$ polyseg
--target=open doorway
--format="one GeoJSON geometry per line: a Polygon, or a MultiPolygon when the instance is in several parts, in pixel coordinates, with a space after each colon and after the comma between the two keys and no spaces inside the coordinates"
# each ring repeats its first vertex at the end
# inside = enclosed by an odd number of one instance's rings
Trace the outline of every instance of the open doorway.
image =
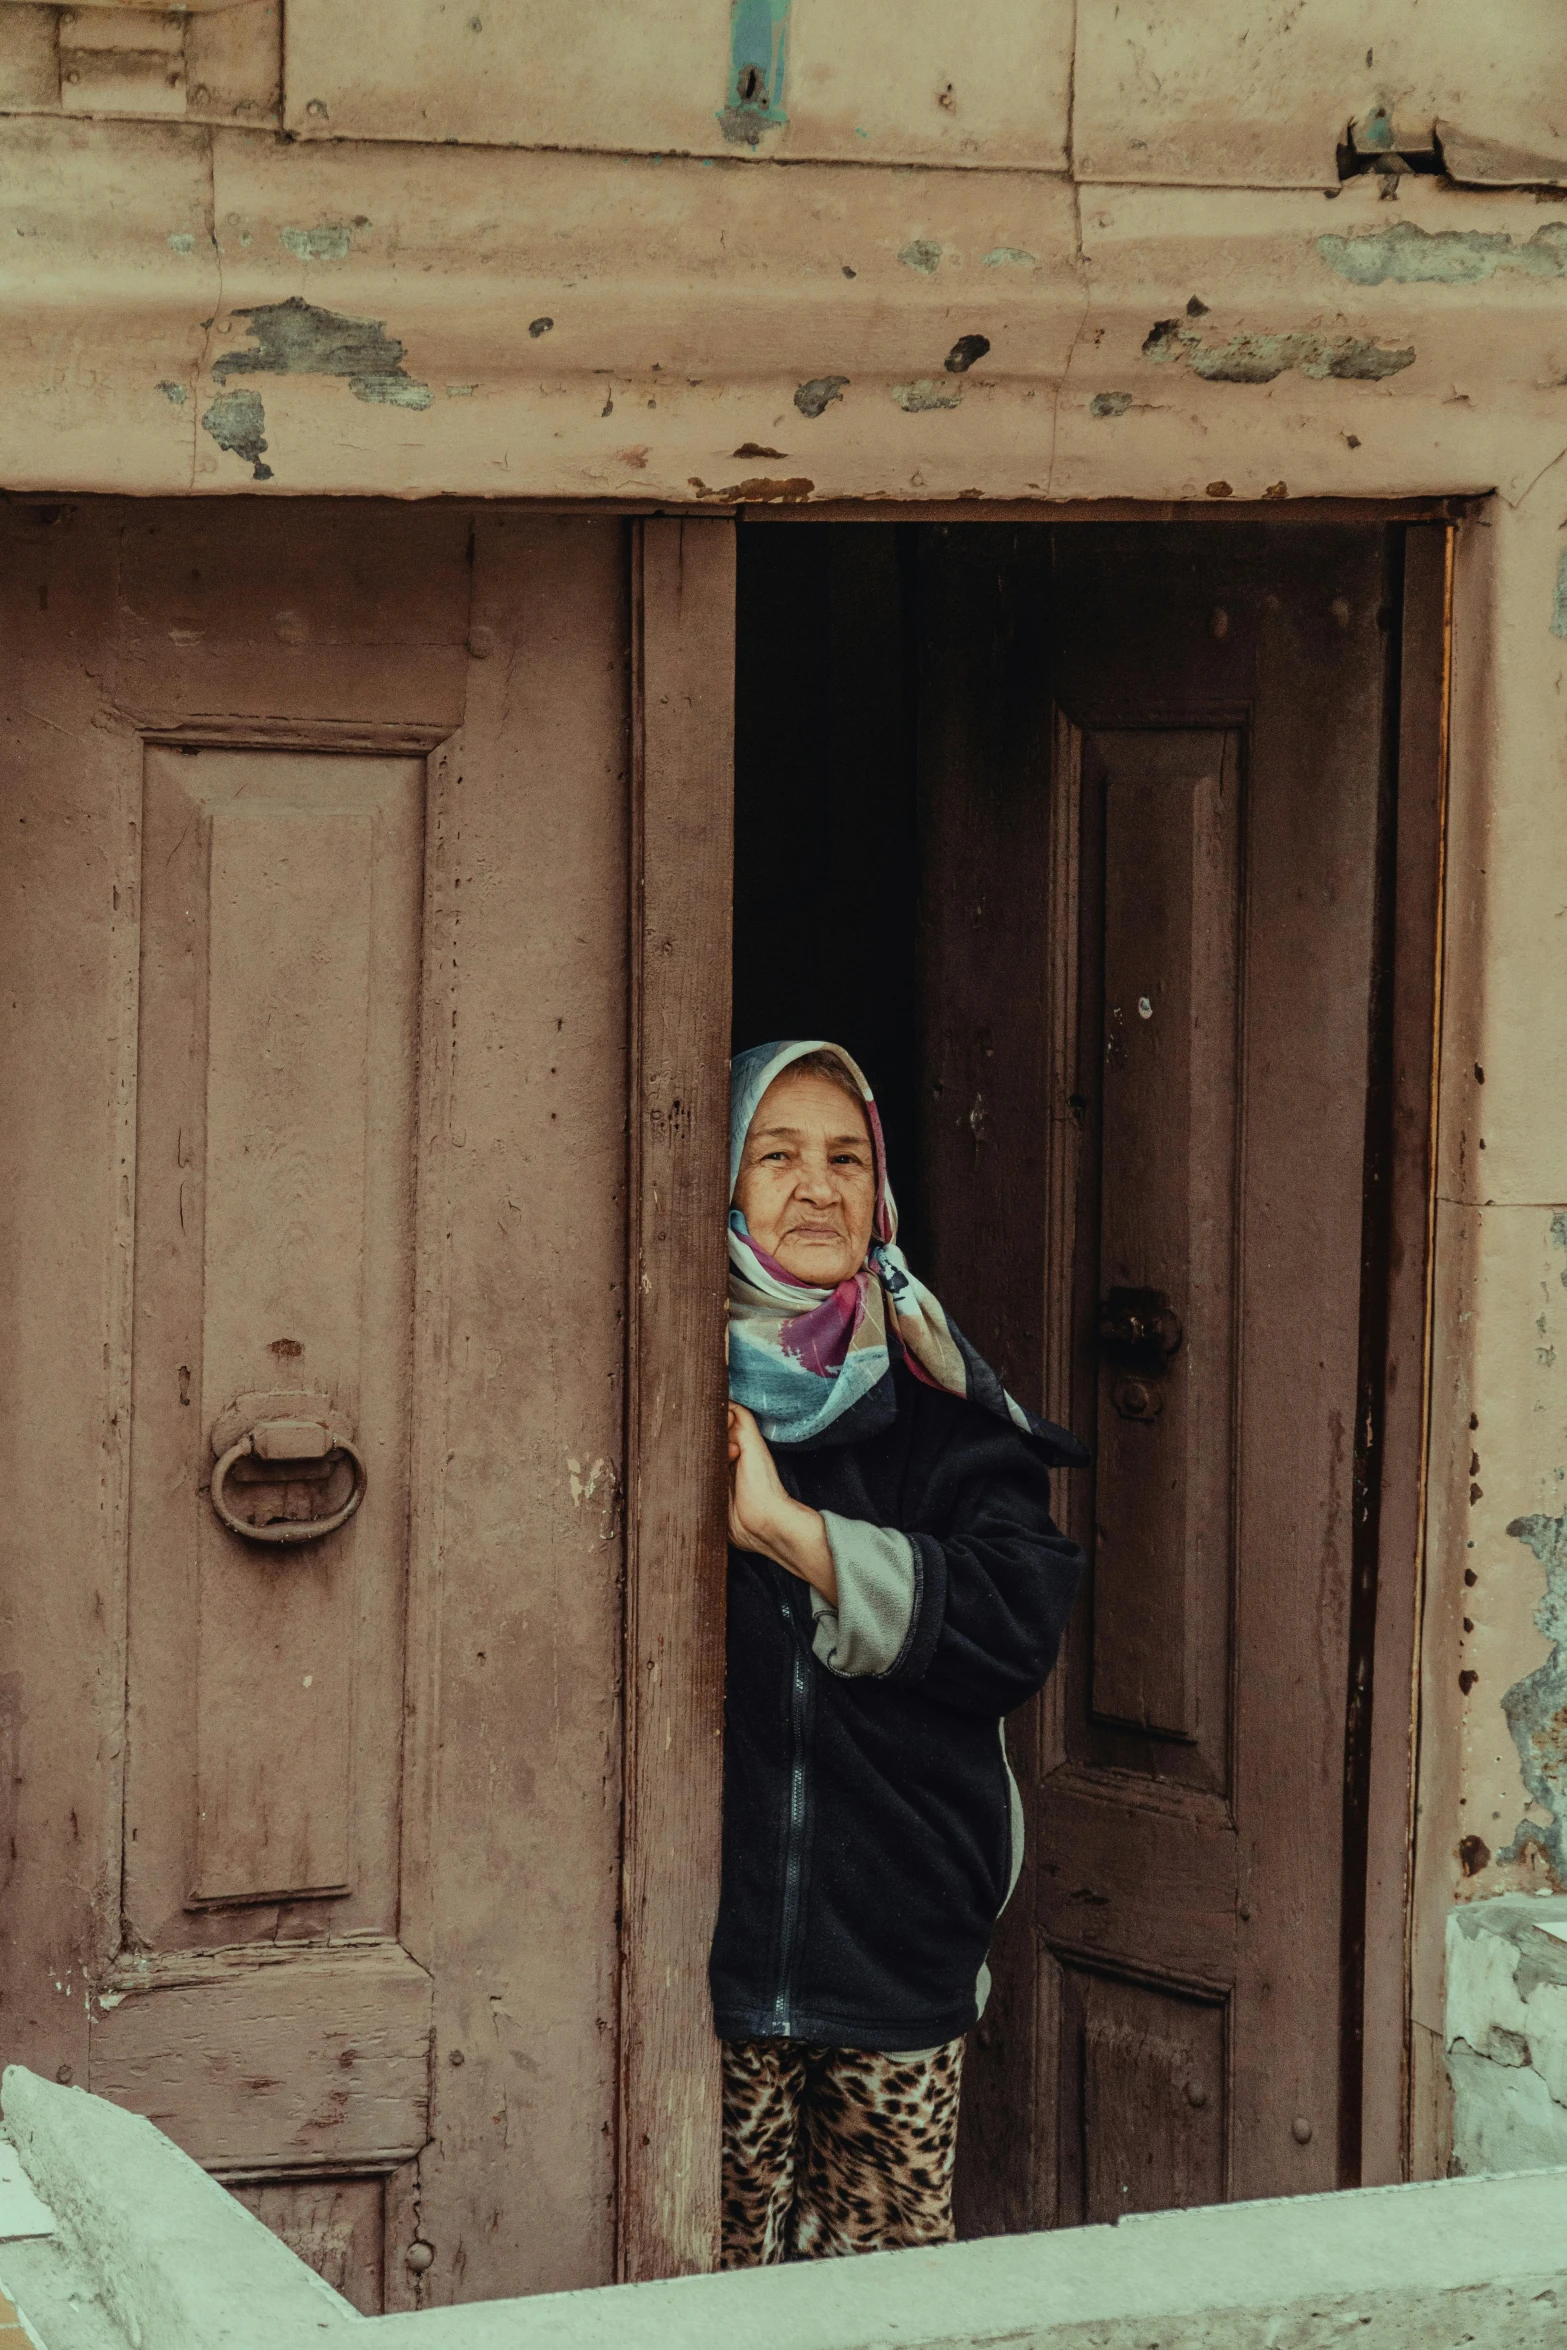
{"type": "Polygon", "coordinates": [[[734,1042],[822,1034],[860,1057],[881,1100],[908,1255],[1012,1390],[1092,1443],[1096,1466],[1061,1480],[1060,1515],[1089,1552],[1090,1575],[1052,1685],[1007,1731],[1028,1814],[1029,1862],[997,1938],[994,1995],[969,2049],[959,2187],[960,2231],[975,2234],[1399,2176],[1405,2160],[1407,1825],[1425,1319],[1447,531],[1377,522],[810,523],[739,533],[734,1042]]]}

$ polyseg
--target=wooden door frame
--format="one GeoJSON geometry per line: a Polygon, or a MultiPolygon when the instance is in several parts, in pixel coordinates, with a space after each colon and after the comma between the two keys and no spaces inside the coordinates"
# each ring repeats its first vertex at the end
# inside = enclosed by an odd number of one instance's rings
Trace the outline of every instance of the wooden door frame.
{"type": "MultiPolygon", "coordinates": [[[[1352,1634],[1352,1717],[1357,1661],[1363,1662],[1370,1732],[1345,1777],[1352,1792],[1358,1776],[1365,1907],[1360,1973],[1360,2113],[1343,2119],[1359,2136],[1358,2184],[1378,2185],[1425,2174],[1417,2107],[1419,2084],[1414,2045],[1416,1838],[1421,1622],[1423,1612],[1432,1347],[1436,1124],[1440,1051],[1455,527],[1433,518],[1405,529],[1395,739],[1391,746],[1397,785],[1393,835],[1384,858],[1385,1007],[1380,1185],[1383,1200],[1379,1312],[1362,1310],[1363,1379],[1382,1424],[1379,1454],[1356,1512],[1369,1534],[1369,1585],[1357,1574],[1358,1637],[1352,1634]]],[[[1358,1963],[1346,1937],[1346,1976],[1358,1963]]]]}
{"type": "Polygon", "coordinates": [[[719,2061],[706,1978],[717,1894],[721,1824],[723,1645],[726,1527],[721,1429],[727,1277],[721,1208],[727,1192],[731,987],[735,581],[735,531],[728,517],[650,518],[631,523],[630,1125],[620,2149],[619,2272],[629,2282],[711,2269],[718,2265],[720,2201],[719,2061]]]}
{"type": "MultiPolygon", "coordinates": [[[[735,549],[731,517],[646,517],[628,522],[631,587],[631,1070],[626,1501],[627,1545],[619,2269],[631,2281],[715,2267],[719,2232],[719,2073],[705,1975],[716,1898],[721,1814],[724,1528],[717,1425],[723,1394],[724,1265],[713,1208],[726,1172],[732,886],[735,549]],[[693,1442],[706,1425],[716,1432],[710,1460],[693,1442]]],[[[1383,1418],[1367,1512],[1378,1571],[1360,1578],[1361,1633],[1353,1667],[1372,1727],[1354,1753],[1365,1854],[1363,1936],[1344,1964],[1358,1969],[1363,2035],[1356,2110],[1340,2120],[1367,2183],[1409,2175],[1411,1859],[1429,1363],[1431,1216],[1453,510],[1432,501],[1376,511],[1406,528],[1396,739],[1388,746],[1397,788],[1383,874],[1389,996],[1384,1023],[1382,1308],[1366,1318],[1377,1358],[1364,1364],[1383,1418]]],[[[1076,917],[1076,828],[1055,825],[1048,891],[1052,910],[1076,917]]],[[[1070,1183],[1070,1137],[1053,1122],[1047,1183],[1051,1243],[1058,1246],[1070,1183]]],[[[1048,1315],[1047,1407],[1059,1410],[1070,1371],[1070,1314],[1048,1315]]],[[[1059,1050],[1067,1032],[1057,921],[1050,1018],[1059,1050]]],[[[911,520],[914,511],[854,506],[831,518],[911,520]]],[[[1053,793],[1071,795],[1071,747],[1061,742],[1053,793]]],[[[808,522],[812,514],[767,511],[744,520],[808,522]]]]}

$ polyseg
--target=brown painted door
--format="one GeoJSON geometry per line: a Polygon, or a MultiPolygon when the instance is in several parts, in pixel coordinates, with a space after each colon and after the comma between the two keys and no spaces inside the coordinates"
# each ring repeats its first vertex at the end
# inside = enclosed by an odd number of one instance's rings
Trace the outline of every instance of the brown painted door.
{"type": "Polygon", "coordinates": [[[1396,631],[1396,547],[1383,531],[1229,526],[928,533],[921,551],[922,777],[929,811],[923,999],[931,1093],[927,1187],[942,1292],[1023,1395],[1040,1395],[1095,1446],[1095,1468],[1063,1480],[1062,1510],[1090,1554],[1089,1582],[1047,1701],[1011,1729],[1028,1787],[1030,1866],[1002,1933],[996,2004],[976,2035],[964,2153],[966,2224],[977,2229],[1107,2220],[1127,2211],[1336,2186],[1357,2161],[1359,1848],[1345,1833],[1350,1679],[1366,1665],[1354,1610],[1364,1579],[1369,1423],[1362,1424],[1363,1210],[1396,631]]]}
{"type": "MultiPolygon", "coordinates": [[[[3,1265],[5,1846],[0,2028],[6,2056],[146,2111],[364,2309],[603,2282],[616,2272],[622,1785],[623,1493],[632,873],[651,838],[631,768],[641,694],[709,572],[706,651],[725,628],[723,526],[642,570],[643,537],[621,522],[298,503],[149,506],[8,509],[0,539],[5,624],[3,1265]]],[[[689,2067],[692,1954],[681,1947],[668,2044],[689,2067]]],[[[662,716],[662,772],[680,769],[691,692],[662,716]]],[[[705,820],[701,775],[728,765],[712,723],[684,815],[705,820]]],[[[680,2266],[680,2187],[648,2259],[680,2266]]],[[[664,1149],[657,1178],[679,1202],[681,1151],[664,1149]]],[[[718,1358],[705,1301],[694,1337],[718,1358]]]]}

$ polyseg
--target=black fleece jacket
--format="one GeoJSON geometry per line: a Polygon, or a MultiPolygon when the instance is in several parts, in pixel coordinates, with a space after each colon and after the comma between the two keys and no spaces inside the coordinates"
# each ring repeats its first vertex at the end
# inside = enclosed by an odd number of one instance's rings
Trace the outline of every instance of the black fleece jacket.
{"type": "Polygon", "coordinates": [[[830,1612],[806,1584],[759,1555],[730,1549],[722,1892],[709,1969],[716,2026],[722,2038],[782,2037],[817,2045],[906,2051],[944,2043],[975,2023],[987,1946],[1022,1856],[1000,1723],[1049,1676],[1084,1561],[1050,1520],[1048,1466],[1065,1455],[971,1403],[927,1387],[897,1366],[895,1422],[869,1440],[808,1450],[774,1447],[781,1478],[792,1495],[825,1513],[840,1584],[839,1610],[830,1612]]]}

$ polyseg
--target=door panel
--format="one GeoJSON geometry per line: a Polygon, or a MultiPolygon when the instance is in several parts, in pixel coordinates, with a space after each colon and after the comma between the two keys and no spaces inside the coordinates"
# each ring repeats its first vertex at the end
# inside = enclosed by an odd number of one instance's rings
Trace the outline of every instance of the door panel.
{"type": "Polygon", "coordinates": [[[1068,1963],[1061,1966],[1058,1992],[1064,2110],[1081,2113],[1082,2129],[1062,2136],[1060,2212],[1061,2224],[1106,2224],[1130,2213],[1218,2202],[1225,2197],[1227,2170],[1227,2012],[1223,2000],[1201,1999],[1169,1987],[1101,1974],[1068,1963]]]}
{"type": "Polygon", "coordinates": [[[1101,1031],[1100,1088],[1098,1474],[1091,1677],[1092,1718],[1187,1744],[1194,1754],[1161,1756],[1162,1768],[1190,1783],[1223,1788],[1227,1769],[1222,1730],[1227,1676],[1238,1073],[1237,978],[1240,906],[1238,745],[1233,735],[1152,731],[1091,735],[1083,753],[1085,819],[1102,832],[1084,866],[1105,879],[1096,963],[1103,984],[1084,988],[1085,1006],[1101,1031]]]}
{"type": "Polygon", "coordinates": [[[1049,582],[1036,533],[999,528],[920,533],[921,787],[940,855],[926,857],[922,1015],[931,1103],[925,1175],[941,1294],[1016,1386],[1095,1445],[1094,1469],[1060,1480],[1061,1510],[1090,1555],[1088,1585],[1051,1690],[1008,1735],[1030,1761],[1031,1874],[998,1937],[998,2003],[975,2037],[959,2200],[969,2232],[1341,2184],[1341,2119],[1358,2082],[1358,2017],[1345,1967],[1345,1771],[1361,1357],[1362,1193],[1389,768],[1394,542],[1376,529],[1139,527],[1056,530],[1049,582]],[[1005,1129],[976,1113],[980,1092],[1010,1099],[1005,1129]],[[1039,1340],[1018,1346],[1032,1297],[1044,1310],[1039,1340]],[[990,642],[1025,648],[987,667],[974,650],[990,642]]]}
{"type": "MultiPolygon", "coordinates": [[[[0,1730],[13,1744],[11,1882],[0,1925],[0,2027],[6,2055],[146,2110],[365,2308],[606,2282],[616,2271],[621,1939],[628,1036],[631,1030],[631,545],[620,521],[426,508],[194,503],[15,510],[0,516],[6,731],[0,750],[4,1283],[0,1433],[7,1455],[0,1730]],[[363,1460],[363,1503],[332,1532],[297,1541],[355,1491],[353,1447],[363,1460]]],[[[640,650],[681,821],[724,841],[711,694],[667,689],[664,632],[640,650]]],[[[716,1854],[716,1680],[691,1687],[694,1764],[665,1736],[638,1764],[644,1805],[680,1798],[716,1854]]],[[[717,2166],[700,2118],[673,2158],[646,2128],[626,2172],[700,2254],[717,2166]]],[[[661,1600],[660,1642],[712,1651],[717,1469],[685,1528],[694,1573],[661,1600]]],[[[716,582],[681,658],[727,675],[721,521],[681,559],[680,525],[648,524],[671,578],[716,582]]],[[[688,1869],[663,1963],[696,1985],[708,1918],[688,1869]]],[[[684,1217],[691,1150],[718,1146],[681,1119],[657,1180],[684,1217]]],[[[691,1101],[688,1018],[648,1079],[691,1101]]],[[[640,1850],[641,1897],[659,1918],[667,1852],[640,1850]]],[[[672,1460],[700,1449],[678,1403],[659,1422],[672,1460]]],[[[643,862],[668,855],[664,811],[639,811],[643,862]]]]}
{"type": "MultiPolygon", "coordinates": [[[[343,1896],[336,1925],[395,1930],[399,1728],[406,1551],[415,1086],[424,823],[423,761],[151,747],[146,755],[142,921],[130,1680],[145,1735],[131,1741],[126,1909],[135,1929],[160,1949],[202,1939],[206,1905],[343,1896]],[[210,1505],[215,1430],[290,1413],[333,1417],[366,1458],[365,1504],[340,1531],[293,1549],[235,1539],[210,1505]],[[189,1476],[193,1443],[207,1446],[200,1478],[189,1476]]],[[[226,1482],[243,1511],[263,1500],[306,1519],[338,1494],[328,1461],[279,1464],[303,1473],[286,1484],[242,1487],[243,1461],[226,1482]]]]}

